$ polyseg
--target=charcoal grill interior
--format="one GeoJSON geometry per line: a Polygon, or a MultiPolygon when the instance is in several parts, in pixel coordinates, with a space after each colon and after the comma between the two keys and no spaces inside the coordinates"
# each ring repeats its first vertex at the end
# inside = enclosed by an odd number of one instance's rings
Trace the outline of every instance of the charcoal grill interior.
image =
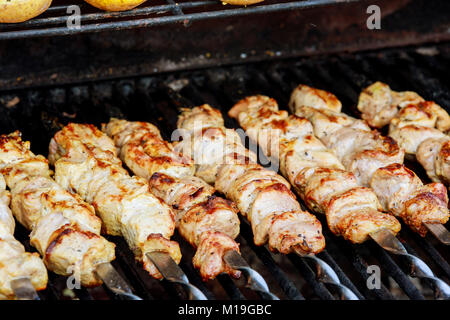
{"type": "MultiPolygon", "coordinates": [[[[237,123],[226,116],[227,110],[239,99],[252,94],[264,94],[276,98],[281,106],[286,106],[291,92],[296,85],[303,83],[333,92],[343,103],[345,112],[357,116],[355,105],[361,89],[376,80],[385,81],[395,90],[414,90],[427,99],[431,99],[443,106],[450,106],[450,88],[446,79],[450,64],[450,44],[443,44],[435,46],[392,49],[351,54],[332,55],[239,65],[142,77],[81,83],[62,86],[32,88],[0,92],[0,127],[3,134],[19,129],[30,142],[33,152],[46,155],[50,139],[55,132],[70,121],[91,123],[99,125],[113,117],[152,122],[160,128],[165,139],[170,139],[171,132],[176,128],[178,108],[208,103],[220,109],[225,117],[227,126],[237,128],[237,123]]],[[[324,216],[320,216],[327,242],[326,250],[318,255],[334,268],[343,284],[353,290],[360,299],[434,299],[433,289],[430,283],[411,278],[409,265],[399,258],[386,253],[370,241],[361,245],[353,245],[331,234],[324,216]],[[369,290],[365,283],[370,274],[366,272],[368,265],[377,265],[381,267],[382,284],[380,289],[369,290]]],[[[270,253],[267,248],[253,246],[250,226],[242,220],[241,235],[236,239],[241,245],[242,255],[266,280],[271,290],[282,299],[339,299],[333,289],[317,281],[314,268],[296,256],[284,256],[270,253]]],[[[112,263],[139,296],[145,299],[182,299],[186,296],[180,289],[165,281],[155,281],[135,262],[132,254],[122,239],[109,237],[117,246],[117,259],[112,263]]],[[[194,250],[177,234],[174,239],[180,242],[183,254],[181,266],[191,281],[210,299],[259,299],[258,295],[245,288],[244,280],[232,280],[223,274],[215,280],[203,283],[191,263],[194,250]]],[[[424,260],[438,277],[450,283],[449,251],[430,236],[423,239],[403,225],[399,237],[409,252],[424,260]]],[[[82,299],[120,299],[103,288],[66,290],[66,278],[51,273],[48,288],[39,294],[42,299],[82,299]]],[[[18,225],[16,235],[29,251],[35,251],[29,244],[27,232],[18,225]]],[[[409,161],[407,165],[425,181],[429,181],[421,167],[409,161]]]]}

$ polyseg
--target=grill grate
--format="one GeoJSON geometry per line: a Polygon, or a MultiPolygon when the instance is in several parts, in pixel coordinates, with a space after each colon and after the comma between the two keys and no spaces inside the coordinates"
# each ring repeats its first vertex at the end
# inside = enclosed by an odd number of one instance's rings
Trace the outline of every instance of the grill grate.
{"type": "Polygon", "coordinates": [[[117,30],[151,27],[174,24],[183,24],[187,26],[191,23],[196,21],[227,18],[228,17],[271,13],[280,11],[297,10],[335,4],[341,2],[355,2],[361,0],[309,0],[299,1],[277,0],[265,0],[265,2],[248,7],[224,6],[217,0],[211,0],[181,1],[177,4],[172,0],[151,1],[132,10],[121,12],[100,12],[86,4],[75,3],[81,9],[80,20],[81,24],[77,27],[71,27],[69,18],[72,11],[71,7],[73,3],[51,7],[41,16],[20,24],[8,24],[0,25],[0,40],[4,40],[50,36],[68,35],[117,30]]]}
{"type": "MultiPolygon", "coordinates": [[[[61,125],[71,121],[94,123],[98,125],[113,116],[136,120],[150,121],[161,127],[164,138],[168,139],[176,124],[177,109],[181,106],[208,103],[225,111],[238,99],[256,93],[269,95],[277,99],[282,106],[287,104],[290,92],[300,82],[334,92],[342,101],[346,112],[356,115],[355,103],[361,88],[376,80],[386,81],[395,89],[414,89],[426,98],[434,99],[443,106],[447,106],[450,92],[444,73],[438,66],[450,64],[450,45],[441,45],[433,49],[438,52],[434,55],[423,55],[434,51],[412,48],[399,50],[394,49],[375,52],[251,64],[149,77],[97,82],[72,86],[19,90],[0,93],[0,110],[4,116],[0,120],[3,134],[17,129],[23,131],[25,139],[30,139],[34,152],[46,154],[50,138],[61,125]]],[[[325,218],[320,216],[328,248],[318,256],[334,268],[342,282],[351,289],[362,299],[433,299],[433,291],[430,284],[410,277],[409,266],[397,256],[392,256],[370,242],[360,245],[353,245],[331,234],[327,228],[325,218]],[[382,273],[381,289],[369,290],[365,284],[369,276],[366,269],[370,265],[379,265],[382,273]]],[[[317,281],[313,266],[296,256],[273,255],[266,248],[253,246],[251,229],[247,222],[242,221],[241,234],[238,238],[243,255],[252,267],[262,274],[272,291],[282,299],[338,299],[332,287],[327,287],[317,281]]],[[[119,238],[109,238],[117,244],[117,260],[113,262],[114,267],[121,273],[138,295],[145,299],[185,299],[185,294],[178,287],[165,281],[157,281],[151,278],[135,261],[125,242],[119,238]]],[[[191,281],[210,299],[258,299],[258,295],[245,288],[244,279],[234,280],[223,274],[215,280],[203,283],[191,263],[193,249],[176,234],[175,240],[179,241],[184,255],[180,265],[191,281]]],[[[430,237],[423,239],[404,226],[399,236],[409,252],[417,255],[427,263],[438,277],[448,282],[450,278],[449,254],[446,248],[430,237]]],[[[48,289],[39,293],[42,299],[118,299],[105,288],[83,289],[70,291],[66,290],[66,278],[51,274],[48,289]]],[[[29,246],[27,232],[19,225],[16,234],[30,251],[35,250],[29,246]]],[[[407,163],[424,181],[428,181],[423,172],[413,163],[407,163]]],[[[227,126],[237,127],[235,122],[225,116],[227,126]]]]}

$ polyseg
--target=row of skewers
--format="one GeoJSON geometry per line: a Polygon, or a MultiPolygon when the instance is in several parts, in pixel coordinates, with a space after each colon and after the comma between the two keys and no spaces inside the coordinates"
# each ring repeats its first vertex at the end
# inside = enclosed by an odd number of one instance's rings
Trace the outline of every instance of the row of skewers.
{"type": "MultiPolygon", "coordinates": [[[[282,176],[258,164],[256,154],[245,147],[236,131],[225,127],[221,112],[207,105],[182,110],[177,124],[182,140],[175,143],[164,141],[157,127],[149,123],[113,119],[100,130],[92,125],[70,123],[55,135],[50,143],[48,160],[31,152],[29,142],[24,142],[18,132],[0,137],[0,178],[0,209],[1,261],[23,261],[18,268],[0,268],[0,298],[14,298],[24,287],[45,288],[47,280],[46,269],[69,277],[77,269],[82,285],[90,287],[105,283],[113,292],[138,300],[109,263],[114,259],[114,245],[102,237],[101,233],[124,237],[137,259],[154,279],[164,278],[185,286],[192,298],[203,299],[203,294],[191,284],[178,266],[181,256],[178,244],[170,239],[175,230],[197,250],[192,263],[206,282],[224,272],[238,278],[242,272],[248,277],[251,287],[269,298],[276,299],[269,291],[264,281],[243,259],[235,239],[240,234],[238,212],[250,223],[256,245],[268,245],[271,250],[283,254],[293,253],[315,262],[328,275],[327,280],[337,287],[344,298],[357,299],[356,295],[343,285],[330,267],[314,255],[324,250],[325,241],[319,219],[302,209],[290,187],[300,196],[311,210],[326,215],[328,226],[333,233],[353,243],[361,243],[373,238],[384,249],[406,257],[416,266],[418,276],[430,279],[443,297],[450,297],[450,287],[435,276],[422,260],[409,254],[395,237],[401,226],[396,217],[424,237],[429,230],[448,245],[448,232],[443,226],[449,219],[447,189],[439,181],[424,185],[414,173],[403,165],[404,152],[419,155],[417,149],[429,140],[418,142],[414,135],[401,134],[418,147],[412,152],[403,144],[372,130],[370,119],[385,118],[384,112],[394,104],[398,113],[390,112],[392,132],[408,126],[411,119],[445,133],[450,122],[448,114],[436,104],[427,103],[410,93],[394,93],[388,104],[380,100],[379,88],[384,86],[377,83],[361,92],[359,106],[365,120],[358,120],[342,113],[340,101],[330,93],[301,85],[292,92],[290,107],[292,114],[279,109],[275,100],[262,96],[250,97],[238,102],[229,112],[268,156],[279,161],[282,176]],[[18,221],[31,231],[30,241],[43,258],[27,253],[13,237],[14,222],[9,207],[18,221]],[[415,109],[433,119],[428,122],[412,115],[415,109]],[[17,279],[29,279],[15,286],[17,279]],[[54,166],[54,174],[49,168],[49,163],[54,166]],[[226,197],[216,196],[216,191],[226,197]]],[[[437,160],[436,153],[444,153],[444,141],[439,148],[434,141],[434,155],[426,162],[431,179],[445,181],[445,160],[437,160]]]]}

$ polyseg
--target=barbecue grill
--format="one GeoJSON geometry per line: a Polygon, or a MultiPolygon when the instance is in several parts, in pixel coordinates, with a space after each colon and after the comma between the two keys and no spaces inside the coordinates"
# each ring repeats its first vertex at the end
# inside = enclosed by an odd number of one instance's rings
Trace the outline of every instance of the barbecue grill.
{"type": "MultiPolygon", "coordinates": [[[[20,130],[36,154],[48,155],[48,145],[52,136],[69,122],[92,123],[99,126],[113,117],[152,122],[160,128],[164,139],[170,140],[180,108],[207,103],[221,110],[227,127],[239,128],[238,124],[225,115],[231,106],[240,99],[253,94],[263,94],[276,98],[281,106],[287,106],[290,93],[300,82],[335,93],[343,103],[344,112],[357,117],[356,103],[361,89],[378,80],[388,83],[394,90],[413,90],[444,107],[450,105],[450,89],[446,81],[450,60],[449,30],[450,20],[435,10],[448,8],[446,1],[437,1],[433,10],[424,13],[437,15],[432,25],[416,28],[410,25],[412,18],[387,30],[369,31],[356,23],[366,19],[365,10],[350,23],[340,22],[314,34],[302,33],[296,43],[292,41],[285,44],[275,38],[287,30],[278,24],[285,19],[287,26],[298,27],[308,21],[308,15],[334,14],[341,9],[345,17],[369,4],[365,1],[270,1],[246,8],[224,7],[214,1],[193,1],[177,3],[167,0],[167,3],[151,3],[127,12],[103,14],[82,4],[81,29],[69,29],[65,27],[67,4],[54,6],[42,16],[21,24],[0,26],[0,67],[3,71],[0,80],[0,126],[2,133],[20,130]],[[239,33],[234,30],[228,33],[220,28],[245,26],[243,32],[256,30],[247,24],[273,14],[274,22],[260,22],[260,31],[266,32],[268,48],[257,42],[265,36],[248,32],[248,39],[236,41],[239,33]],[[216,49],[212,39],[194,38],[202,34],[201,29],[214,25],[219,35],[223,35],[224,46],[216,49]],[[353,36],[344,35],[337,40],[331,38],[353,29],[353,36]],[[198,48],[187,47],[188,41],[198,41],[198,48]],[[176,44],[172,47],[162,40],[167,36],[176,44]],[[309,46],[316,40],[323,42],[314,47],[309,46]],[[145,35],[153,39],[140,42],[145,35]],[[276,24],[279,30],[269,32],[276,24]],[[361,36],[356,42],[355,33],[361,36]]],[[[390,254],[371,241],[357,246],[333,235],[326,226],[325,216],[317,215],[323,224],[327,248],[317,256],[333,269],[342,284],[348,288],[360,299],[378,299],[385,300],[408,299],[422,300],[440,298],[434,282],[415,275],[418,271],[403,257],[390,254]],[[370,289],[367,284],[372,280],[369,266],[379,266],[381,273],[381,286],[370,289]]],[[[336,286],[323,283],[314,263],[294,255],[273,254],[265,247],[255,247],[250,225],[242,219],[241,233],[237,239],[241,246],[242,255],[254,270],[260,273],[273,293],[281,299],[305,300],[314,299],[332,300],[341,298],[336,286]]],[[[127,282],[135,294],[145,299],[187,299],[187,294],[181,287],[166,280],[159,281],[151,278],[135,260],[123,238],[106,237],[117,245],[114,267],[127,282]]],[[[174,240],[180,243],[183,256],[180,266],[191,282],[209,299],[227,299],[240,300],[266,298],[245,286],[245,277],[235,281],[226,275],[220,275],[216,280],[203,282],[191,263],[194,249],[176,233],[174,240]]],[[[450,256],[447,248],[430,235],[423,239],[404,225],[398,237],[409,253],[420,258],[429,266],[436,277],[450,284],[450,256]]],[[[48,288],[38,293],[42,300],[61,300],[65,299],[98,300],[121,299],[105,287],[67,289],[67,279],[49,272],[48,288]]],[[[411,10],[423,8],[426,1],[395,1],[390,6],[382,1],[374,1],[391,13],[385,20],[404,18],[411,10]]],[[[28,251],[34,251],[29,242],[28,231],[17,225],[15,237],[23,243],[28,251]]],[[[423,169],[415,163],[406,161],[406,165],[419,175],[424,182],[430,181],[423,169]]]]}

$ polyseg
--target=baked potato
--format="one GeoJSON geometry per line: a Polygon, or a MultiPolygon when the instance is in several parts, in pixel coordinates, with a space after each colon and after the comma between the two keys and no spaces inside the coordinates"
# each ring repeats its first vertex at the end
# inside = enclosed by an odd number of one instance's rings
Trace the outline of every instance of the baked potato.
{"type": "Polygon", "coordinates": [[[88,3],[97,8],[107,11],[123,11],[132,9],[145,2],[147,0],[84,0],[88,3]]]}
{"type": "Polygon", "coordinates": [[[17,23],[26,21],[39,15],[48,9],[52,1],[53,0],[0,0],[0,23],[17,23]]]}

